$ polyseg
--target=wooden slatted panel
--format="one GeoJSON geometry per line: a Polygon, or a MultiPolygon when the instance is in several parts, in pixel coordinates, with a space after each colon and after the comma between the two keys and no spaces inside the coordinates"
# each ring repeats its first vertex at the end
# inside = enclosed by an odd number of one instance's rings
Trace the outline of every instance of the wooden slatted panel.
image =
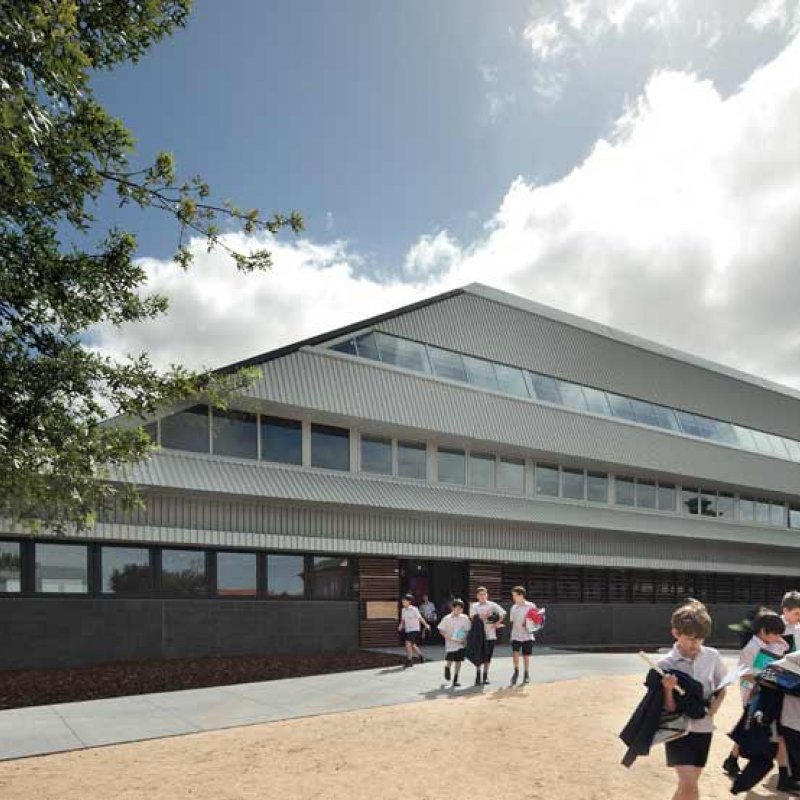
{"type": "Polygon", "coordinates": [[[655,603],[671,604],[675,603],[676,587],[675,573],[670,571],[656,571],[654,579],[655,583],[655,603]]]}
{"type": "Polygon", "coordinates": [[[501,597],[502,585],[502,565],[496,563],[474,562],[469,562],[469,602],[474,602],[477,586],[483,586],[487,588],[490,599],[499,602],[504,598],[501,597]]]}
{"type": "Polygon", "coordinates": [[[504,603],[511,602],[511,591],[513,587],[519,585],[525,588],[529,596],[531,592],[528,582],[528,571],[525,565],[515,564],[505,564],[502,568],[502,578],[500,598],[499,602],[504,603]]]}
{"type": "Polygon", "coordinates": [[[556,602],[556,574],[557,568],[546,566],[533,565],[529,567],[527,576],[528,580],[528,595],[530,600],[540,606],[546,606],[556,602]]]}
{"type": "Polygon", "coordinates": [[[607,603],[609,594],[608,571],[604,569],[590,568],[584,569],[583,580],[583,602],[588,603],[607,603]]]}
{"type": "Polygon", "coordinates": [[[358,562],[359,576],[359,591],[361,612],[359,630],[361,647],[393,647],[399,645],[399,637],[397,629],[397,619],[365,619],[368,601],[389,601],[399,604],[400,582],[399,560],[395,558],[381,558],[361,557],[358,562]]]}
{"type": "Polygon", "coordinates": [[[749,603],[756,605],[768,605],[770,602],[768,595],[766,578],[761,575],[753,575],[751,579],[749,603]]]}
{"type": "Polygon", "coordinates": [[[628,571],[619,569],[610,569],[608,575],[608,594],[609,602],[614,603],[625,603],[629,602],[630,594],[630,583],[628,571]]]}
{"type": "Polygon", "coordinates": [[[579,603],[581,600],[581,571],[577,568],[565,568],[559,568],[556,578],[557,603],[579,603]]]}
{"type": "Polygon", "coordinates": [[[751,579],[749,575],[732,575],[733,583],[733,602],[745,604],[750,603],[751,591],[751,579]]]}

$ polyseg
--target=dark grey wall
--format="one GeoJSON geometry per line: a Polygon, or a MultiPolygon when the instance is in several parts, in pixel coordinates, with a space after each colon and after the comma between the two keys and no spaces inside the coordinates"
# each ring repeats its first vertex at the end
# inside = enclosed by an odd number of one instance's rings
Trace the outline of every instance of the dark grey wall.
{"type": "MultiPolygon", "coordinates": [[[[547,607],[547,628],[536,638],[541,644],[598,647],[611,645],[636,647],[665,646],[671,644],[670,619],[675,604],[554,604],[547,607]]],[[[738,638],[736,633],[727,629],[727,625],[742,620],[750,606],[734,604],[710,604],[708,608],[713,622],[712,634],[706,642],[713,646],[736,646],[738,638]]]]}
{"type": "Polygon", "coordinates": [[[275,654],[354,650],[358,648],[358,606],[356,602],[173,600],[146,599],[2,598],[0,602],[0,669],[45,668],[74,666],[131,660],[241,654],[275,654]]]}

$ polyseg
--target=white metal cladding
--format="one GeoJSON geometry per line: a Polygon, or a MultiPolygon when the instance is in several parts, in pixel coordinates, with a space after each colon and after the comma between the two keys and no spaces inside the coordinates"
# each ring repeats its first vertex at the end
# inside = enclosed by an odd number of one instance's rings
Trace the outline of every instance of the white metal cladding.
{"type": "Polygon", "coordinates": [[[800,400],[785,394],[742,380],[561,322],[476,295],[467,290],[464,294],[388,319],[374,327],[379,330],[545,373],[580,383],[687,410],[794,438],[800,440],[800,400]]]}
{"type": "Polygon", "coordinates": [[[347,553],[357,555],[375,554],[446,559],[468,559],[530,563],[722,572],[800,574],[800,555],[782,548],[760,547],[751,543],[729,544],[685,538],[675,539],[622,532],[580,528],[559,528],[510,522],[393,514],[371,509],[324,508],[305,505],[272,503],[261,500],[230,500],[186,494],[156,494],[148,498],[148,511],[135,520],[102,522],[81,537],[118,541],[250,548],[347,553]]]}
{"type": "MultiPolygon", "coordinates": [[[[246,530],[256,524],[246,515],[255,513],[255,507],[241,498],[270,498],[279,502],[303,502],[421,514],[433,518],[442,516],[478,520],[482,526],[489,520],[645,534],[662,537],[715,541],[724,548],[730,543],[747,543],[795,549],[800,541],[800,531],[652,512],[599,505],[542,500],[529,497],[481,492],[440,485],[431,485],[376,478],[362,474],[342,473],[228,460],[193,454],[164,452],[133,468],[130,477],[138,485],[228,495],[226,500],[215,500],[211,506],[197,506],[218,515],[224,511],[231,522],[222,523],[216,518],[187,519],[175,517],[179,510],[189,508],[156,494],[150,513],[158,513],[158,525],[187,527],[246,530]]],[[[150,525],[150,517],[142,512],[131,521],[150,525]]]]}
{"type": "Polygon", "coordinates": [[[261,365],[262,377],[247,391],[247,395],[266,401],[338,415],[346,420],[420,430],[423,437],[440,436],[548,454],[561,454],[578,461],[642,469],[714,483],[797,496],[800,492],[800,464],[641,426],[622,423],[611,418],[588,415],[442,381],[368,361],[306,349],[261,365]]]}

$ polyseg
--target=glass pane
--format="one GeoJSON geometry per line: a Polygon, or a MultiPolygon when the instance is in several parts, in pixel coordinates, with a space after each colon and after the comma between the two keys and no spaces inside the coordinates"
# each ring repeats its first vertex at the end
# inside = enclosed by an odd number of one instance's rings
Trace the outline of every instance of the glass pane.
{"type": "Polygon", "coordinates": [[[608,479],[606,473],[590,472],[587,475],[587,497],[589,501],[595,502],[608,503],[608,479]]]}
{"type": "Polygon", "coordinates": [[[304,557],[297,555],[271,555],[267,555],[267,588],[268,596],[278,598],[302,598],[304,594],[305,576],[304,557]]]}
{"type": "Polygon", "coordinates": [[[495,466],[496,460],[494,456],[485,454],[471,453],[469,458],[470,460],[470,485],[482,488],[495,488],[495,466]]]}
{"type": "Polygon", "coordinates": [[[321,599],[340,600],[349,598],[349,566],[347,558],[335,557],[315,557],[313,558],[312,577],[312,599],[321,599]]]}
{"type": "Polygon", "coordinates": [[[718,516],[717,509],[717,497],[715,492],[701,492],[701,501],[700,512],[702,516],[716,517],[718,516]]]}
{"type": "Polygon", "coordinates": [[[214,454],[235,457],[253,459],[257,458],[257,419],[255,414],[232,410],[221,411],[213,408],[213,441],[212,446],[214,454]]]}
{"type": "Polygon", "coordinates": [[[556,380],[552,377],[546,376],[531,372],[529,375],[536,399],[541,401],[553,403],[561,405],[562,403],[556,380]]]}
{"type": "Polygon", "coordinates": [[[755,500],[755,520],[757,523],[768,524],[770,523],[770,503],[766,501],[755,500]]]}
{"type": "Polygon", "coordinates": [[[255,553],[218,552],[217,557],[217,596],[241,597],[255,596],[257,584],[257,557],[255,553]]]}
{"type": "Polygon", "coordinates": [[[791,458],[794,461],[800,462],[800,443],[796,442],[796,441],[784,438],[783,441],[784,445],[788,451],[791,458]]]}
{"type": "Polygon", "coordinates": [[[657,502],[658,510],[673,512],[675,511],[675,489],[673,485],[659,483],[657,493],[657,502]]]}
{"type": "Polygon", "coordinates": [[[613,415],[617,417],[631,421],[636,421],[636,416],[629,399],[612,393],[606,393],[607,398],[613,415]]]}
{"type": "Polygon", "coordinates": [[[710,433],[709,437],[715,441],[728,444],[734,445],[738,444],[738,440],[731,424],[727,422],[716,420],[709,420],[708,423],[710,433]]]}
{"type": "Polygon", "coordinates": [[[637,506],[641,508],[652,509],[656,509],[657,505],[656,486],[654,482],[644,481],[638,481],[637,486],[637,506]]]}
{"type": "Polygon", "coordinates": [[[756,430],[752,430],[753,439],[755,440],[756,446],[759,452],[766,454],[773,455],[773,450],[769,438],[765,433],[756,430]]]}
{"type": "Polygon", "coordinates": [[[336,427],[311,424],[311,465],[315,467],[345,471],[350,471],[350,439],[348,430],[336,427]]]}
{"type": "Polygon", "coordinates": [[[428,352],[433,371],[436,376],[462,382],[467,382],[467,378],[466,371],[461,354],[451,351],[438,348],[432,346],[428,346],[428,352]]]}
{"type": "Polygon", "coordinates": [[[672,409],[652,403],[652,407],[655,418],[655,425],[668,430],[680,431],[680,429],[675,413],[672,409]]]}
{"type": "Polygon", "coordinates": [[[686,514],[697,515],[699,512],[699,505],[700,501],[699,496],[699,489],[683,487],[681,493],[682,513],[686,514]]]}
{"type": "Polygon", "coordinates": [[[521,397],[529,397],[528,390],[523,375],[522,370],[497,363],[494,366],[499,390],[506,393],[521,397]]]}
{"type": "Polygon", "coordinates": [[[180,595],[195,595],[207,593],[207,586],[205,562],[205,553],[201,550],[183,550],[163,549],[162,554],[161,586],[163,594],[180,595]]]}
{"type": "Polygon", "coordinates": [[[742,446],[747,449],[754,450],[759,450],[755,440],[752,430],[736,425],[733,426],[736,437],[741,445],[742,446]]]}
{"type": "Polygon", "coordinates": [[[300,421],[261,416],[261,452],[262,460],[273,462],[302,465],[302,425],[300,421]]]}
{"type": "Polygon", "coordinates": [[[355,344],[354,339],[347,339],[335,344],[331,345],[329,349],[339,352],[354,355],[358,355],[355,344]]]}
{"type": "Polygon", "coordinates": [[[789,458],[789,454],[787,449],[784,445],[784,442],[782,438],[771,434],[767,434],[768,437],[772,446],[773,451],[776,456],[783,458],[789,458]]]}
{"type": "Polygon", "coordinates": [[[150,594],[153,590],[153,572],[151,566],[148,548],[110,547],[103,546],[101,553],[102,593],[125,595],[150,594]]]}
{"type": "Polygon", "coordinates": [[[363,358],[379,361],[381,360],[376,343],[374,334],[370,332],[357,337],[355,341],[358,355],[363,358]]]}
{"type": "Polygon", "coordinates": [[[562,468],[562,497],[567,498],[580,500],[584,499],[584,487],[585,479],[583,470],[568,468],[562,468]]]}
{"type": "Polygon", "coordinates": [[[392,447],[391,440],[382,438],[361,436],[361,467],[362,471],[389,475],[392,474],[392,447]]]}
{"type": "Polygon", "coordinates": [[[17,593],[21,591],[21,545],[17,542],[0,542],[0,593],[17,593]]]}
{"type": "Polygon", "coordinates": [[[681,429],[685,434],[699,437],[703,436],[703,430],[699,420],[695,418],[695,415],[684,411],[677,410],[675,413],[680,425],[681,429]]]}
{"type": "Polygon", "coordinates": [[[467,373],[467,380],[473,385],[494,390],[498,390],[498,384],[494,369],[494,366],[492,362],[464,355],[463,358],[467,373]]]}
{"type": "Polygon", "coordinates": [[[755,520],[755,507],[754,500],[750,498],[740,497],[739,502],[739,520],[750,522],[755,520]]]}
{"type": "Polygon", "coordinates": [[[652,426],[658,426],[658,419],[655,411],[650,403],[643,401],[634,399],[630,399],[630,404],[636,419],[640,423],[652,426]]]}
{"type": "Polygon", "coordinates": [[[563,381],[558,381],[558,387],[564,405],[574,409],[583,411],[587,410],[587,404],[581,386],[571,383],[563,381]]]}
{"type": "Polygon", "coordinates": [[[717,516],[729,520],[734,519],[735,505],[735,499],[733,494],[720,492],[717,501],[717,516]]]}
{"type": "Polygon", "coordinates": [[[426,445],[422,443],[398,442],[398,475],[402,477],[425,480],[427,476],[426,453],[426,445]]]}
{"type": "Polygon", "coordinates": [[[465,482],[465,452],[460,450],[439,448],[437,452],[438,476],[439,482],[463,485],[465,482]]]}
{"type": "Polygon", "coordinates": [[[587,405],[589,411],[607,416],[612,415],[605,392],[594,388],[583,386],[583,392],[587,405]]]}
{"type": "Polygon", "coordinates": [[[197,405],[183,411],[164,417],[161,421],[161,447],[196,452],[209,452],[209,430],[208,407],[204,405],[197,405]]]}
{"type": "Polygon", "coordinates": [[[615,481],[616,499],[617,504],[631,507],[635,505],[635,484],[634,479],[624,478],[617,477],[615,481]]]}
{"type": "Polygon", "coordinates": [[[558,497],[559,493],[559,470],[557,465],[535,464],[535,495],[558,497]]]}
{"type": "Polygon", "coordinates": [[[775,526],[786,527],[786,507],[782,504],[772,503],[771,508],[771,524],[775,526]]]}
{"type": "Polygon", "coordinates": [[[35,592],[70,593],[86,593],[88,589],[88,551],[85,545],[37,544],[35,546],[35,592]]]}
{"type": "Polygon", "coordinates": [[[498,467],[498,488],[502,490],[517,492],[522,493],[524,488],[524,460],[520,459],[511,459],[501,458],[498,467]]]}
{"type": "Polygon", "coordinates": [[[789,512],[789,526],[794,529],[800,529],[800,507],[790,507],[789,512]]]}
{"type": "Polygon", "coordinates": [[[377,332],[375,333],[382,362],[415,371],[429,373],[430,369],[425,346],[420,343],[377,332]]]}

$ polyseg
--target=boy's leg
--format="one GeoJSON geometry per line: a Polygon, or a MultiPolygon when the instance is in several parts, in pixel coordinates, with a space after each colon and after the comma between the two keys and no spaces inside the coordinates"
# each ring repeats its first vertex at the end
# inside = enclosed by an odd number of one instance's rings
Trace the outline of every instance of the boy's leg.
{"type": "Polygon", "coordinates": [[[779,767],[779,775],[776,788],[780,791],[785,792],[796,792],[800,790],[800,783],[794,769],[790,767],[792,760],[789,756],[786,739],[784,735],[779,735],[776,759],[779,767]]]}
{"type": "Polygon", "coordinates": [[[404,644],[406,652],[406,664],[403,666],[406,667],[411,666],[413,657],[412,644],[409,640],[405,640],[404,644]]]}
{"type": "Polygon", "coordinates": [[[513,672],[511,680],[511,685],[515,685],[518,679],[519,671],[519,651],[515,648],[517,643],[512,641],[512,650],[513,672]]]}
{"type": "Polygon", "coordinates": [[[672,800],[699,800],[699,778],[702,772],[702,768],[691,766],[676,766],[675,769],[678,780],[678,786],[672,800]]]}
{"type": "Polygon", "coordinates": [[[530,679],[530,661],[531,655],[526,651],[523,656],[524,670],[524,675],[523,682],[527,683],[530,679]]]}
{"type": "MultiPolygon", "coordinates": [[[[444,671],[444,678],[449,681],[451,678],[451,671],[452,661],[450,658],[446,658],[445,666],[444,671]]],[[[458,665],[456,665],[456,675],[457,673],[457,669],[458,665]]]]}
{"type": "Polygon", "coordinates": [[[413,650],[419,658],[420,659],[420,663],[424,663],[425,659],[423,654],[419,646],[415,643],[412,644],[413,650]]]}

